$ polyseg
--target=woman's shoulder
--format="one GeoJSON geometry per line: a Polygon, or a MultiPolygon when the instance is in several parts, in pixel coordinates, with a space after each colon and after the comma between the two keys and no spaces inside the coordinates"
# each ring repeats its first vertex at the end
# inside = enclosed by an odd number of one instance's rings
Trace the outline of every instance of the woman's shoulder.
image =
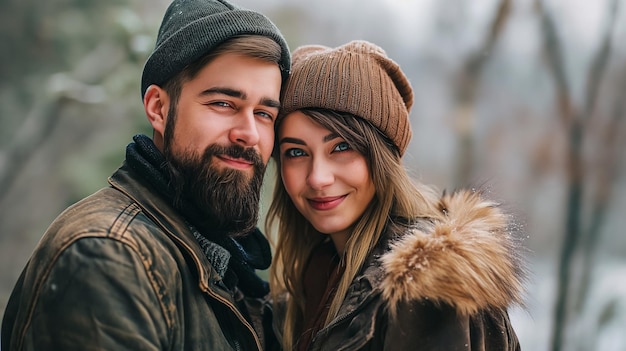
{"type": "Polygon", "coordinates": [[[424,299],[436,304],[447,304],[463,314],[472,314],[482,309],[505,308],[515,304],[521,304],[526,273],[521,260],[521,247],[515,235],[515,220],[497,203],[487,199],[478,191],[458,191],[441,197],[436,205],[441,213],[437,218],[419,219],[401,233],[393,236],[387,250],[380,258],[384,274],[381,284],[382,296],[392,314],[400,303],[424,299]]]}

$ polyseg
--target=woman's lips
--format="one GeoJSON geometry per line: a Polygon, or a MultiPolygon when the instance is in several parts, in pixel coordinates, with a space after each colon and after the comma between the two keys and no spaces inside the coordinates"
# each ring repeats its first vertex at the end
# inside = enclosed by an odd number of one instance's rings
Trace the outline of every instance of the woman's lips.
{"type": "Polygon", "coordinates": [[[318,198],[312,198],[308,199],[310,206],[316,210],[324,211],[333,209],[337,207],[344,200],[346,196],[342,195],[343,196],[338,196],[318,198]]]}

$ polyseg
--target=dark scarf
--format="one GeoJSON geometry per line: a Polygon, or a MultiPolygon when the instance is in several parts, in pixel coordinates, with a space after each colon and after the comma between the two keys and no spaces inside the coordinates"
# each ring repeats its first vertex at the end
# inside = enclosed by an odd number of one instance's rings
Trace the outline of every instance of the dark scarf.
{"type": "MultiPolygon", "coordinates": [[[[258,228],[246,235],[233,238],[225,232],[208,224],[202,212],[187,202],[183,200],[180,205],[175,207],[189,223],[191,229],[210,262],[223,277],[226,285],[232,290],[237,285],[245,295],[253,297],[264,297],[269,291],[268,283],[264,281],[256,274],[255,269],[267,269],[271,261],[271,253],[268,241],[258,228]],[[230,256],[221,254],[220,247],[226,250],[230,256]]],[[[169,183],[169,177],[165,158],[156,147],[151,139],[144,135],[135,135],[133,138],[134,142],[128,145],[126,151],[126,163],[160,194],[174,205],[172,190],[169,183]]]]}

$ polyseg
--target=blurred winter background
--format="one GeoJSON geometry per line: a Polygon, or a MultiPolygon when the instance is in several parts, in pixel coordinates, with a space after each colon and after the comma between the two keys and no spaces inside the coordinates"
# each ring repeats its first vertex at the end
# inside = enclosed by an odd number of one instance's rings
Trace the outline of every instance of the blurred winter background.
{"type": "MultiPolygon", "coordinates": [[[[492,195],[508,203],[523,223],[523,242],[532,274],[524,307],[510,311],[524,350],[626,350],[626,152],[626,0],[315,0],[238,0],[239,5],[264,12],[281,28],[291,48],[310,43],[336,46],[357,38],[377,43],[405,69],[417,95],[412,112],[413,139],[404,162],[423,181],[447,190],[468,185],[487,185],[492,195]]],[[[123,161],[125,146],[136,132],[150,133],[138,90],[142,66],[153,46],[167,0],[24,0],[18,1],[0,0],[0,314],[20,271],[48,224],[67,206],[105,185],[107,176],[123,161]]],[[[265,189],[263,209],[267,209],[268,185],[265,189]]]]}

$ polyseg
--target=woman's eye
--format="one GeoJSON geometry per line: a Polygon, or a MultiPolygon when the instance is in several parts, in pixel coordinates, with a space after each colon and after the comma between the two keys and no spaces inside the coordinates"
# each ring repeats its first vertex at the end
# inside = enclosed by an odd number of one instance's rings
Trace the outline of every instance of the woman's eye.
{"type": "Polygon", "coordinates": [[[302,149],[296,148],[290,148],[285,151],[285,156],[290,158],[306,156],[306,154],[302,149]]]}
{"type": "Polygon", "coordinates": [[[336,145],[334,151],[346,151],[352,149],[348,143],[346,142],[340,142],[340,143],[336,145]]]}

